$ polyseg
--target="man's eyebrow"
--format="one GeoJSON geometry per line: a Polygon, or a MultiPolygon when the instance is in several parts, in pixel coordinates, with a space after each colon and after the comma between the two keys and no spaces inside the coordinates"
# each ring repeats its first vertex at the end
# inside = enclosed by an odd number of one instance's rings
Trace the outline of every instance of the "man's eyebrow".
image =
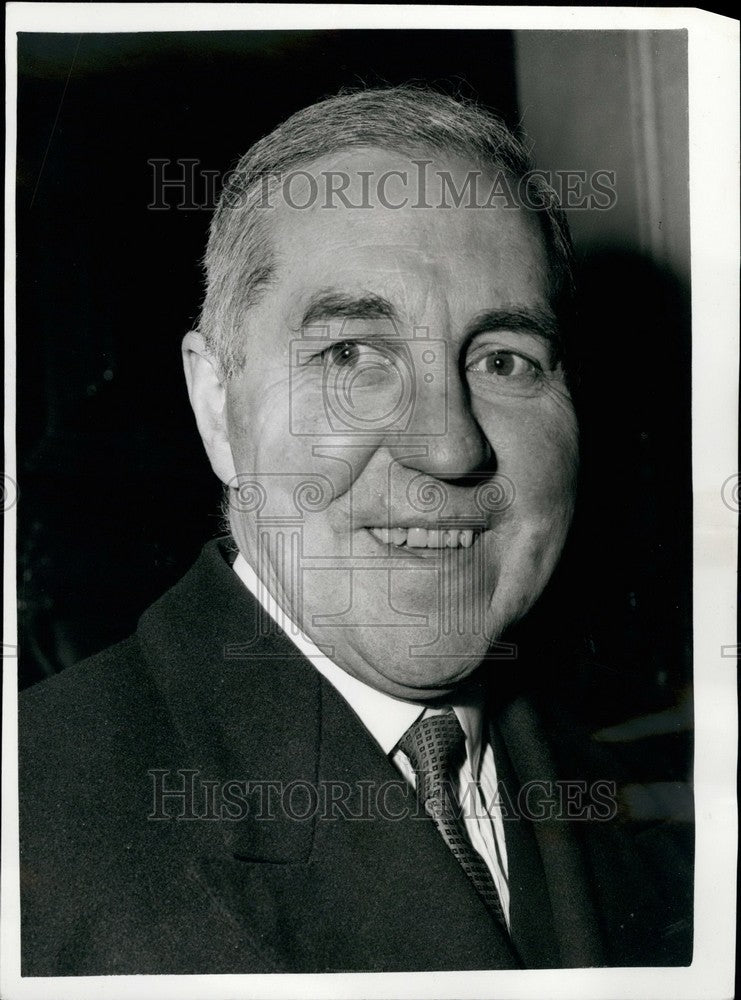
{"type": "Polygon", "coordinates": [[[301,327],[305,327],[322,320],[337,318],[370,319],[383,319],[398,320],[397,311],[390,301],[379,295],[372,293],[354,295],[332,290],[324,290],[312,295],[301,319],[301,327]]]}
{"type": "Polygon", "coordinates": [[[480,333],[504,329],[536,335],[544,339],[557,350],[562,347],[562,337],[558,321],[552,313],[544,309],[531,308],[489,309],[477,314],[467,328],[468,339],[480,333]]]}

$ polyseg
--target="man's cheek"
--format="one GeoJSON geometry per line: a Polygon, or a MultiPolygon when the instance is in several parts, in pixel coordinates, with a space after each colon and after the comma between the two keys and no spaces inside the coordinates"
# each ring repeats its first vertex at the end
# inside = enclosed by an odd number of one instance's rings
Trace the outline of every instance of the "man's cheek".
{"type": "Polygon", "coordinates": [[[227,430],[236,464],[244,469],[255,466],[255,455],[286,436],[287,428],[288,397],[282,384],[266,380],[258,389],[241,381],[228,388],[225,407],[227,430]]]}
{"type": "Polygon", "coordinates": [[[325,436],[331,432],[327,411],[328,409],[326,395],[321,385],[290,385],[282,407],[285,423],[285,433],[290,436],[307,437],[318,437],[325,436]]]}
{"type": "Polygon", "coordinates": [[[578,474],[579,458],[575,424],[557,427],[540,424],[522,442],[513,463],[512,478],[514,482],[521,514],[525,517],[539,520],[558,519],[564,516],[570,517],[573,506],[578,474]]]}
{"type": "Polygon", "coordinates": [[[514,499],[507,518],[509,530],[521,537],[560,537],[568,529],[573,513],[577,466],[576,462],[554,467],[544,454],[539,461],[540,473],[534,471],[530,463],[511,472],[514,499]]]}
{"type": "Polygon", "coordinates": [[[568,518],[563,518],[546,522],[528,522],[520,525],[518,534],[511,538],[503,553],[497,587],[493,594],[494,610],[502,615],[505,623],[518,620],[526,614],[541,594],[559,557],[568,526],[568,518]]]}

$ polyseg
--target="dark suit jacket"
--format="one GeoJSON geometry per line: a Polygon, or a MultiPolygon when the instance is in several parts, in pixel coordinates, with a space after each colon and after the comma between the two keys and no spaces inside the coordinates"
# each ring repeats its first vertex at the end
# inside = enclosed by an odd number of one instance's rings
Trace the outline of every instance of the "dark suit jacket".
{"type": "MultiPolygon", "coordinates": [[[[691,962],[691,871],[663,828],[634,830],[627,822],[505,822],[510,871],[513,942],[501,933],[429,819],[401,809],[400,776],[345,702],[275,626],[262,636],[255,603],[229,566],[227,548],[213,541],[185,577],[143,615],[135,636],[27,692],[22,698],[20,732],[22,967],[23,975],[370,971],[683,964],[691,962]],[[228,781],[275,782],[290,797],[237,799],[228,781]],[[342,804],[329,812],[309,800],[309,789],[333,787],[342,804]],[[155,801],[155,787],[177,789],[192,781],[197,794],[191,803],[175,796],[155,801]],[[390,788],[384,804],[377,791],[390,788]]],[[[571,751],[563,720],[555,742],[542,732],[542,715],[522,696],[499,700],[490,728],[499,771],[513,800],[524,781],[588,775],[588,766],[571,751]]],[[[606,778],[604,758],[594,773],[606,778]]]]}

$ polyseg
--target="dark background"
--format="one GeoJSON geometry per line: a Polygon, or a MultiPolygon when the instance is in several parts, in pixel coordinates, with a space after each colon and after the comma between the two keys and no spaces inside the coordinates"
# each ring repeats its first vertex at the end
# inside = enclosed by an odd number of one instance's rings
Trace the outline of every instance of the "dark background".
{"type": "MultiPolygon", "coordinates": [[[[169,210],[155,211],[152,159],[198,159],[201,170],[227,171],[252,142],[293,111],[344,86],[429,80],[447,90],[476,97],[517,128],[520,120],[512,33],[505,31],[323,31],[19,36],[18,145],[18,407],[20,682],[24,687],[131,633],[143,609],[179,577],[208,538],[219,533],[220,487],[206,462],[189,407],[180,368],[179,341],[196,320],[202,293],[201,262],[210,214],[206,208],[178,209],[179,192],[166,193],[169,210]]],[[[685,701],[691,674],[691,504],[689,291],[675,274],[650,262],[630,246],[598,246],[580,247],[581,320],[576,335],[583,361],[580,405],[584,475],[574,532],[564,562],[530,623],[546,644],[572,650],[574,696],[596,726],[673,709],[685,701]]],[[[688,766],[684,752],[675,761],[678,775],[688,766]]]]}

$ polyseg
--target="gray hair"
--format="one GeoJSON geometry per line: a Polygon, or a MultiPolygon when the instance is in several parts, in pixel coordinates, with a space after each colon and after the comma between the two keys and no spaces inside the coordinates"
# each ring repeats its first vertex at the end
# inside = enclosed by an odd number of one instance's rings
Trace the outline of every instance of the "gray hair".
{"type": "Polygon", "coordinates": [[[573,295],[572,249],[567,223],[551,189],[539,173],[530,174],[534,167],[527,149],[498,116],[470,101],[445,95],[423,86],[408,85],[344,92],[300,110],[254,144],[241,159],[224,188],[212,221],[205,258],[206,291],[198,326],[208,348],[217,359],[226,378],[241,367],[247,312],[255,305],[275,274],[275,262],[265,213],[255,208],[265,178],[280,176],[290,169],[304,167],[320,158],[353,147],[373,147],[412,157],[421,153],[455,154],[487,167],[502,170],[518,181],[528,177],[527,207],[536,206],[553,272],[556,310],[562,315],[569,311],[573,295]]]}

